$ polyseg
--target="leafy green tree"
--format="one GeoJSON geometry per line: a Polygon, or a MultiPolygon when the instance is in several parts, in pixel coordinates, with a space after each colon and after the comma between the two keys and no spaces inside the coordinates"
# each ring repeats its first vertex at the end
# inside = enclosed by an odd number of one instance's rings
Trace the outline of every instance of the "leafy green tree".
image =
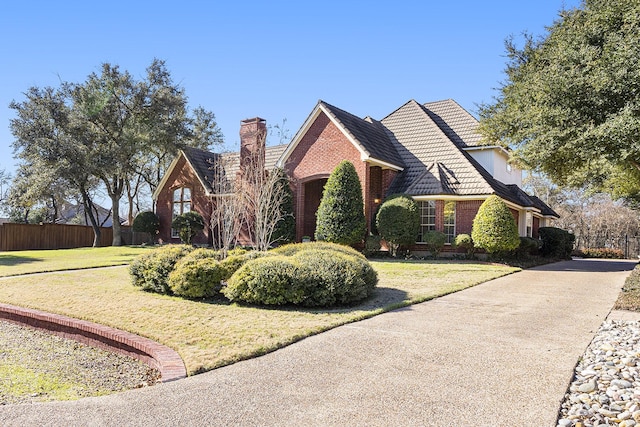
{"type": "Polygon", "coordinates": [[[420,227],[420,222],[419,209],[417,204],[410,196],[404,195],[395,195],[387,198],[381,205],[376,216],[376,226],[380,235],[387,243],[392,256],[397,256],[398,251],[401,246],[407,246],[415,243],[420,227]]]}
{"type": "Polygon", "coordinates": [[[519,234],[515,220],[509,209],[502,199],[495,195],[490,195],[481,205],[473,221],[472,232],[472,239],[476,247],[484,249],[490,254],[515,250],[519,246],[520,242],[519,234]]]}
{"type": "Polygon", "coordinates": [[[619,182],[625,182],[626,186],[618,189],[626,195],[637,197],[640,193],[640,53],[640,1],[584,0],[580,8],[562,12],[559,19],[550,26],[546,35],[539,39],[527,36],[523,47],[517,47],[512,38],[506,41],[507,57],[506,78],[494,103],[480,106],[480,130],[488,140],[501,142],[516,149],[515,154],[525,167],[543,172],[559,184],[607,186],[608,177],[614,174],[619,182]]]}
{"type": "Polygon", "coordinates": [[[359,243],[365,238],[366,222],[364,215],[364,208],[361,185],[355,167],[351,162],[344,160],[332,172],[325,185],[322,198],[318,209],[315,236],[316,240],[320,240],[348,245],[359,243]]]}
{"type": "Polygon", "coordinates": [[[172,228],[178,231],[182,243],[187,244],[191,244],[192,240],[198,233],[204,229],[205,224],[202,215],[195,211],[190,211],[183,214],[176,216],[172,222],[172,228]]]}
{"type": "Polygon", "coordinates": [[[139,213],[135,218],[133,222],[132,227],[133,231],[138,232],[143,232],[149,234],[149,242],[152,243],[156,234],[158,233],[160,226],[160,221],[157,215],[150,211],[145,211],[139,213]]]}
{"type": "Polygon", "coordinates": [[[272,173],[277,174],[278,178],[274,185],[279,187],[273,192],[281,198],[280,203],[281,219],[276,223],[271,240],[282,244],[294,242],[296,236],[293,196],[289,180],[283,169],[277,168],[272,173]]]}
{"type": "MultiPolygon", "coordinates": [[[[95,186],[94,163],[95,142],[83,130],[83,125],[78,119],[70,102],[66,83],[61,89],[32,87],[25,94],[26,100],[22,102],[12,102],[9,107],[16,111],[16,117],[10,121],[10,129],[15,138],[13,145],[17,158],[25,163],[25,176],[34,171],[40,171],[44,174],[52,174],[65,181],[74,192],[80,194],[94,233],[94,246],[99,245],[101,232],[97,220],[93,214],[94,207],[90,192],[95,186]]],[[[29,194],[26,206],[35,206],[33,199],[29,194]]],[[[25,183],[28,187],[29,180],[25,178],[25,183]]]]}

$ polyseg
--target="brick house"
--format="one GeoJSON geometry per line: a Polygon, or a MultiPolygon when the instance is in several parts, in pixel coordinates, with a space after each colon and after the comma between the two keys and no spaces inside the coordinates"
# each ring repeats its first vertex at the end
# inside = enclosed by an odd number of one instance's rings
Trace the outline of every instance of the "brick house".
{"type": "MultiPolygon", "coordinates": [[[[479,144],[478,121],[452,99],[422,104],[411,100],[382,119],[360,118],[320,100],[289,144],[259,149],[266,127],[264,120],[257,118],[243,121],[241,125],[241,153],[221,155],[193,149],[185,149],[173,163],[154,195],[162,224],[160,237],[165,241],[177,241],[171,236],[170,224],[172,215],[194,208],[206,217],[216,193],[211,186],[211,164],[224,159],[226,177],[241,176],[243,159],[252,159],[250,153],[265,152],[265,168],[282,167],[291,178],[294,193],[297,240],[314,235],[317,210],[327,178],[338,163],[346,159],[354,164],[362,185],[365,215],[370,228],[378,205],[390,194],[404,193],[412,196],[420,205],[421,229],[414,249],[420,249],[422,237],[427,230],[438,230],[446,233],[449,243],[458,234],[471,232],[472,222],[481,203],[490,195],[496,194],[506,202],[515,218],[521,236],[537,237],[539,227],[546,226],[558,215],[541,200],[521,190],[522,172],[508,163],[509,153],[503,147],[479,144]]],[[[201,243],[211,242],[208,230],[201,238],[201,243]]]]}

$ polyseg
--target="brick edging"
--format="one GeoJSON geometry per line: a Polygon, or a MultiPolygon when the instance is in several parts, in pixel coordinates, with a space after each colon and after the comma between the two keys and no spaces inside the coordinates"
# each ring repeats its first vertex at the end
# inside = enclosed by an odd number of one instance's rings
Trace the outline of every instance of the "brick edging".
{"type": "Polygon", "coordinates": [[[160,372],[160,382],[167,382],[177,380],[186,377],[186,369],[183,361],[177,352],[168,347],[146,338],[128,332],[91,322],[36,310],[0,303],[0,318],[12,322],[27,325],[34,328],[47,331],[59,336],[71,339],[106,350],[118,353],[135,358],[160,372]]]}

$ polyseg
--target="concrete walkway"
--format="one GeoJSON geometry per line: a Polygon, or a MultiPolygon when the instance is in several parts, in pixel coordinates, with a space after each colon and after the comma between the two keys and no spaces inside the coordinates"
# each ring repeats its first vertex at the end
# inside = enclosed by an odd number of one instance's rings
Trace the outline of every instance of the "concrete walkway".
{"type": "Polygon", "coordinates": [[[510,425],[553,426],[575,365],[610,310],[634,262],[594,260],[575,260],[536,268],[505,277],[438,299],[337,328],[264,356],[175,382],[109,396],[75,401],[0,407],[0,425],[67,425],[112,426],[135,425],[172,426],[176,425],[265,426],[337,425],[362,426],[505,426],[510,425]]]}

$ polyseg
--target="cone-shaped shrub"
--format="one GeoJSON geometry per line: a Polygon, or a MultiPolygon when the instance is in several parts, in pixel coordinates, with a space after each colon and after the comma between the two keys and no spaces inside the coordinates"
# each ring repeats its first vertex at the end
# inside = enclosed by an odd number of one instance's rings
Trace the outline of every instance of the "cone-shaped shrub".
{"type": "Polygon", "coordinates": [[[318,240],[350,245],[362,242],[365,236],[366,224],[361,185],[354,166],[351,162],[345,160],[340,163],[331,174],[324,188],[323,195],[317,213],[317,219],[315,237],[318,240]]]}
{"type": "Polygon", "coordinates": [[[480,207],[476,216],[473,221],[472,234],[472,239],[476,247],[485,249],[489,253],[505,252],[515,250],[520,245],[520,240],[516,223],[514,218],[506,204],[498,196],[492,195],[484,201],[480,207]]]}

